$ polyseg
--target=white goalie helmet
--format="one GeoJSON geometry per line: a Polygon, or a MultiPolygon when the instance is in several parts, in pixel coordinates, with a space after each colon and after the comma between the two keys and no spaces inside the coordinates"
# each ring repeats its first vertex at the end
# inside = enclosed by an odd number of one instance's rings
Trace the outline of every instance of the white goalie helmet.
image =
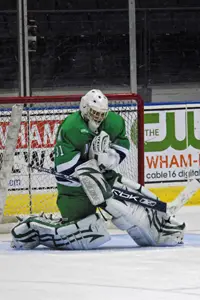
{"type": "Polygon", "coordinates": [[[81,99],[80,104],[80,108],[81,114],[84,119],[84,120],[88,121],[88,125],[91,131],[95,132],[98,128],[103,120],[106,118],[108,111],[108,100],[106,96],[99,90],[95,89],[92,89],[84,95],[81,99]]]}

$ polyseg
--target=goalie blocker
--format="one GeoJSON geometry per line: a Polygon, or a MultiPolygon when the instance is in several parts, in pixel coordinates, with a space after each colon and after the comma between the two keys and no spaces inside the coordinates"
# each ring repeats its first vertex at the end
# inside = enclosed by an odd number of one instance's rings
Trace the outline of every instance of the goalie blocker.
{"type": "MultiPolygon", "coordinates": [[[[105,180],[97,164],[96,160],[92,159],[76,168],[76,172],[85,192],[93,205],[100,207],[112,216],[112,221],[115,226],[121,230],[126,230],[133,240],[140,246],[155,246],[159,245],[168,246],[173,246],[182,243],[184,234],[185,223],[179,223],[175,218],[151,209],[145,208],[136,204],[124,201],[123,203],[112,198],[112,190],[105,180]]],[[[129,186],[125,187],[130,190],[131,181],[127,179],[122,180],[123,184],[116,179],[114,186],[124,189],[124,183],[129,183],[129,186]]],[[[135,187],[135,184],[133,184],[133,191],[135,187]]]]}

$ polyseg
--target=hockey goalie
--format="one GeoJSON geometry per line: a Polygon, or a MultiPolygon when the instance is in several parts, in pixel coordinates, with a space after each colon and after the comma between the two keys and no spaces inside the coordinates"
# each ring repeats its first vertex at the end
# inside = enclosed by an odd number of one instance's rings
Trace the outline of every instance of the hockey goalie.
{"type": "Polygon", "coordinates": [[[70,115],[63,121],[58,130],[54,152],[55,156],[55,171],[70,176],[69,178],[56,177],[58,194],[57,205],[62,218],[55,220],[42,216],[30,216],[20,220],[18,224],[11,230],[12,238],[11,247],[18,249],[33,249],[40,245],[54,249],[81,250],[96,249],[111,239],[103,218],[98,215],[98,208],[109,214],[114,225],[120,230],[124,231],[140,246],[174,246],[183,243],[185,224],[177,221],[175,217],[128,201],[119,201],[114,198],[112,191],[113,186],[132,191],[138,186],[141,194],[157,199],[157,197],[144,187],[115,172],[115,168],[125,159],[129,151],[130,145],[126,132],[124,119],[119,114],[109,111],[107,97],[99,90],[92,89],[82,97],[80,103],[80,110],[70,115]]]}

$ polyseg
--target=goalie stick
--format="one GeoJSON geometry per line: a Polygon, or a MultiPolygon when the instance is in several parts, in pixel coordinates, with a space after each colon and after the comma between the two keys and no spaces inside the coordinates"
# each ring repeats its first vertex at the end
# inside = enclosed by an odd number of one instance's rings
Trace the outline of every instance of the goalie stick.
{"type": "MultiPolygon", "coordinates": [[[[116,187],[113,187],[112,191],[115,199],[121,201],[126,201],[141,205],[141,206],[159,211],[165,213],[172,215],[173,215],[183,206],[184,206],[197,190],[200,189],[200,183],[196,180],[194,179],[189,182],[185,188],[172,202],[168,203],[164,202],[160,200],[156,200],[138,193],[134,193],[133,191],[124,190],[120,188],[116,187]]],[[[77,178],[70,176],[57,172],[52,168],[49,169],[42,167],[31,165],[29,163],[28,167],[34,169],[38,170],[39,172],[43,172],[48,173],[61,178],[71,181],[71,180],[79,182],[77,178]]]]}

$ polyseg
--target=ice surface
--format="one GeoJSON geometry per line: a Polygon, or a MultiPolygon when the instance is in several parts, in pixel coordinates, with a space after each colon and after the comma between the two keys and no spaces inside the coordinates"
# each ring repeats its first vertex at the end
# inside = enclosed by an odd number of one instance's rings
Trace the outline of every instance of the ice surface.
{"type": "Polygon", "coordinates": [[[43,248],[39,248],[33,251],[17,251],[10,249],[9,244],[10,236],[5,235],[1,235],[0,240],[0,300],[16,299],[25,300],[85,300],[108,300],[127,300],[168,299],[184,300],[200,299],[200,207],[186,207],[180,214],[180,218],[187,221],[188,227],[188,231],[185,237],[185,246],[162,248],[138,248],[127,235],[121,234],[112,234],[112,240],[99,250],[93,251],[54,251],[43,248]]]}

